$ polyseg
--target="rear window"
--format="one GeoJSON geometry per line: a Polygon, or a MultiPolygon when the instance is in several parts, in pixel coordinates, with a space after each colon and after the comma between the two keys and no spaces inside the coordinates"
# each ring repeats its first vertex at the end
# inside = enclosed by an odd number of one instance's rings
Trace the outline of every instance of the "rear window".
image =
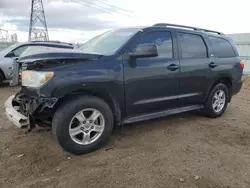
{"type": "Polygon", "coordinates": [[[230,43],[226,39],[215,37],[209,36],[210,41],[211,41],[214,53],[215,56],[221,58],[235,57],[236,55],[230,43]]]}

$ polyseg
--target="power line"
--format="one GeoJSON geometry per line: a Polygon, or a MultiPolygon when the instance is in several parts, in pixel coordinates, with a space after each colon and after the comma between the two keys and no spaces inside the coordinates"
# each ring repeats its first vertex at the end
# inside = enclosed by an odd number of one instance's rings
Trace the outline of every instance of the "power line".
{"type": "Polygon", "coordinates": [[[131,15],[129,15],[116,9],[111,9],[104,6],[99,5],[94,3],[95,2],[91,2],[87,0],[83,0],[79,1],[81,0],[75,1],[77,0],[70,0],[75,2],[77,3],[81,3],[79,4],[85,5],[89,7],[94,8],[100,11],[105,12],[110,14],[115,12],[119,14],[122,14],[126,16],[130,16],[131,18],[131,15]]]}
{"type": "MultiPolygon", "coordinates": [[[[92,8],[93,8],[102,12],[104,12],[110,14],[112,13],[105,10],[95,7],[91,6],[88,4],[81,2],[80,2],[76,0],[71,0],[71,1],[82,5],[85,6],[92,8]]],[[[90,4],[91,4],[91,3],[90,2],[90,4]]]]}
{"type": "Polygon", "coordinates": [[[109,8],[96,4],[92,2],[90,2],[87,0],[81,0],[83,1],[91,4],[102,8],[103,9],[111,12],[112,14],[114,12],[125,15],[126,16],[131,16],[129,15],[117,10],[113,10],[109,8]]]}
{"type": "Polygon", "coordinates": [[[94,0],[97,1],[108,6],[115,8],[128,13],[133,14],[131,11],[126,10],[114,5],[112,5],[108,3],[104,2],[100,0],[94,0]]]}
{"type": "MultiPolygon", "coordinates": [[[[110,14],[116,13],[124,15],[130,17],[132,16],[131,13],[133,14],[133,13],[128,11],[124,9],[122,9],[118,7],[104,2],[99,0],[68,0],[71,2],[75,2],[75,3],[95,9],[101,12],[104,12],[110,14]],[[100,5],[101,2],[104,5],[100,5]],[[99,2],[99,4],[96,3],[99,2]],[[126,14],[129,13],[131,14],[126,14]],[[107,7],[108,6],[110,7],[107,7]],[[125,13],[126,12],[128,13],[125,13]]],[[[49,2],[53,1],[54,0],[49,0],[49,2]]]]}

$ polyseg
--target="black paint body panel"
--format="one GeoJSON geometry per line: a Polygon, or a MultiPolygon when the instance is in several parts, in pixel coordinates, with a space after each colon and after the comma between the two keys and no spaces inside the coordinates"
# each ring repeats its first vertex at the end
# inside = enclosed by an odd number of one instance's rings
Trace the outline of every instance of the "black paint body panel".
{"type": "MultiPolygon", "coordinates": [[[[206,99],[214,83],[221,78],[230,80],[232,83],[232,94],[238,93],[241,87],[242,70],[239,64],[240,60],[238,54],[232,58],[218,58],[214,56],[212,47],[206,33],[197,31],[189,31],[182,29],[172,29],[165,27],[149,27],[143,29],[132,38],[114,55],[109,56],[76,54],[75,58],[70,52],[65,55],[77,61],[66,64],[62,64],[54,67],[41,69],[38,71],[53,71],[55,76],[45,85],[38,89],[23,87],[21,92],[31,97],[61,98],[75,92],[90,93],[105,93],[113,99],[118,106],[121,113],[121,118],[123,119],[144,114],[157,112],[162,110],[178,108],[188,105],[202,104],[206,99]],[[132,60],[127,55],[131,49],[134,40],[145,32],[168,31],[172,33],[173,49],[173,59],[145,58],[139,58],[132,60]],[[202,36],[207,47],[208,53],[207,58],[193,59],[183,59],[180,54],[181,52],[177,32],[184,32],[196,34],[202,36]],[[171,64],[176,64],[179,68],[175,70],[169,70],[167,67],[171,64]],[[214,68],[208,67],[211,62],[215,62],[218,66],[214,68]]],[[[55,59],[60,58],[60,54],[56,53],[55,59]]],[[[218,36],[227,39],[223,34],[218,36]]],[[[47,59],[53,59],[53,54],[49,54],[52,55],[47,59]]],[[[31,57],[35,61],[36,57],[31,57]]]]}

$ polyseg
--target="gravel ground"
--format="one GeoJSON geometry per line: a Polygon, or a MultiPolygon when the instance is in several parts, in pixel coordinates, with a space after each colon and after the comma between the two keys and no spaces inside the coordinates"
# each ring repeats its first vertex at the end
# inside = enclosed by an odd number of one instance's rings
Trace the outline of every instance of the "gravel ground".
{"type": "MultiPolygon", "coordinates": [[[[250,79],[246,77],[242,91],[234,97],[227,112],[222,117],[215,119],[209,119],[194,113],[190,113],[168,117],[163,119],[128,125],[115,130],[107,145],[98,151],[82,156],[74,156],[61,150],[50,131],[38,130],[27,134],[13,125],[6,119],[2,107],[0,111],[0,188],[24,188],[79,187],[84,188],[95,187],[158,188],[197,188],[229,188],[250,188],[250,88],[250,79]]],[[[11,88],[7,87],[0,87],[0,101],[2,105],[9,95],[16,92],[20,88],[11,88]]]]}

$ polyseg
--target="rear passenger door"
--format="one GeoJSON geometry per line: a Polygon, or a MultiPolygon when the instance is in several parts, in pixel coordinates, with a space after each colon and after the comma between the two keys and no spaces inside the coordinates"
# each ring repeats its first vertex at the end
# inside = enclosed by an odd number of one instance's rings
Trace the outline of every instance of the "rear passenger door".
{"type": "Polygon", "coordinates": [[[211,60],[209,56],[209,49],[202,34],[200,34],[189,32],[177,32],[179,48],[179,54],[181,70],[180,73],[180,82],[179,93],[178,97],[181,104],[184,105],[188,105],[200,103],[204,100],[206,94],[206,90],[209,83],[209,77],[211,72],[210,69],[209,64],[211,60]]]}

